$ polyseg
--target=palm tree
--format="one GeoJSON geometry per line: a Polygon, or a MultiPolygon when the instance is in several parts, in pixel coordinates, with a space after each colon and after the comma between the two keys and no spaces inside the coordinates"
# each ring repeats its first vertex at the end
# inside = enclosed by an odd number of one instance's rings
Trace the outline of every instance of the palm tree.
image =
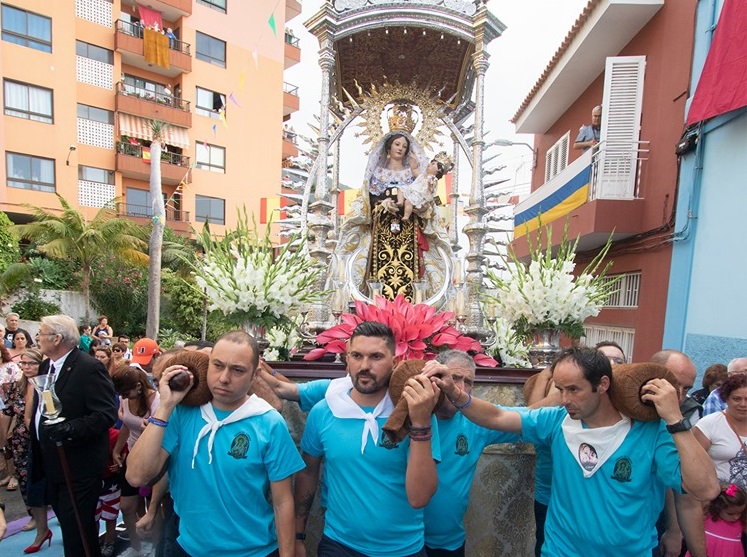
{"type": "Polygon", "coordinates": [[[161,179],[161,154],[163,133],[169,124],[153,119],[150,123],[152,136],[151,151],[151,166],[149,182],[149,189],[152,205],[152,226],[149,244],[149,258],[148,309],[146,324],[146,336],[157,341],[160,322],[161,260],[162,262],[163,237],[165,225],[165,207],[162,190],[161,179]]]}
{"type": "Polygon", "coordinates": [[[90,288],[92,276],[92,262],[105,254],[112,254],[132,262],[144,264],[148,257],[144,252],[145,242],[139,238],[143,233],[141,227],[130,220],[117,217],[110,204],[101,208],[90,222],[85,217],[82,213],[73,208],[61,195],[56,194],[63,209],[61,213],[51,211],[32,205],[24,205],[32,211],[33,221],[27,224],[15,225],[12,229],[20,238],[36,242],[38,251],[52,258],[73,260],[79,263],[82,275],[81,289],[86,305],[86,321],[89,322],[90,288]]]}

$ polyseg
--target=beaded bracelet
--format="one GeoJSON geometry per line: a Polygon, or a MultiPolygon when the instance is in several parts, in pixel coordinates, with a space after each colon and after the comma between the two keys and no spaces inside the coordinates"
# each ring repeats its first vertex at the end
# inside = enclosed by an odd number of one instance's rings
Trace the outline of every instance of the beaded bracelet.
{"type": "Polygon", "coordinates": [[[461,411],[469,407],[472,402],[472,397],[471,393],[467,393],[468,395],[468,399],[464,405],[458,405],[454,402],[452,402],[457,410],[461,411]]]}
{"type": "Polygon", "coordinates": [[[166,428],[168,425],[168,421],[161,420],[154,417],[149,417],[148,422],[155,425],[159,427],[166,428]]]}

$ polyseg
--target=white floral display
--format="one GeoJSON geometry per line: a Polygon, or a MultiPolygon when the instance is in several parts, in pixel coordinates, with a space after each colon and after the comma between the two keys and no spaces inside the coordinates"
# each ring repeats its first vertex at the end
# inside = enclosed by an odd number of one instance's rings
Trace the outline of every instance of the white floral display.
{"type": "Polygon", "coordinates": [[[562,240],[553,257],[550,227],[546,227],[544,236],[541,227],[535,245],[530,241],[530,261],[527,265],[518,260],[513,253],[509,252],[508,277],[502,277],[489,270],[487,274],[488,280],[500,294],[491,300],[496,306],[498,315],[522,337],[527,339],[533,332],[543,329],[556,329],[573,338],[580,338],[583,334],[583,323],[587,317],[598,315],[609,295],[615,291],[618,282],[604,278],[612,263],[608,262],[600,271],[600,266],[610,247],[611,239],[578,276],[574,275],[576,251],[578,240],[571,242],[567,239],[567,223],[562,240]]]}
{"type": "Polygon", "coordinates": [[[221,311],[228,319],[237,325],[249,323],[264,327],[288,329],[292,326],[291,315],[299,313],[302,307],[322,299],[326,292],[315,287],[322,268],[314,265],[304,248],[291,249],[297,238],[292,238],[280,248],[272,245],[269,222],[264,237],[260,238],[257,232],[256,223],[250,229],[245,211],[243,217],[240,211],[236,230],[227,232],[223,238],[217,238],[211,235],[207,225],[198,238],[204,249],[204,256],[194,269],[196,283],[205,291],[209,302],[208,309],[221,311]]]}

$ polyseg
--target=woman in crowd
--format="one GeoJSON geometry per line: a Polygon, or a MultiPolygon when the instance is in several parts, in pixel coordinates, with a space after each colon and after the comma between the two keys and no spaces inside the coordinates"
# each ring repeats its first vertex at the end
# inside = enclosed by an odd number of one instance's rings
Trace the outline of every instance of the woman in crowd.
{"type": "Polygon", "coordinates": [[[135,526],[138,519],[137,511],[140,503],[139,486],[132,486],[125,480],[126,466],[126,457],[123,463],[121,454],[125,444],[130,450],[147,425],[148,419],[156,412],[160,399],[159,394],[152,385],[144,371],[138,367],[122,364],[115,368],[112,378],[115,390],[120,395],[119,417],[122,422],[119,436],[113,452],[113,461],[121,466],[122,471],[120,483],[122,492],[120,507],[130,540],[131,547],[138,552],[143,548],[135,526]]]}
{"type": "Polygon", "coordinates": [[[29,340],[26,336],[25,332],[21,331],[17,331],[13,339],[13,347],[9,349],[12,358],[14,362],[18,362],[22,354],[26,351],[28,346],[30,345],[29,340]]]}
{"type": "Polygon", "coordinates": [[[111,348],[112,358],[112,367],[115,368],[120,364],[125,363],[124,356],[127,350],[127,347],[124,343],[118,342],[113,344],[111,348]]]}
{"type": "Polygon", "coordinates": [[[13,459],[18,475],[21,494],[32,518],[21,530],[28,531],[36,528],[37,533],[33,544],[26,548],[25,553],[33,553],[39,550],[44,543],[51,540],[52,534],[47,525],[47,508],[44,498],[45,487],[43,483],[29,485],[29,446],[30,442],[29,429],[30,424],[26,420],[26,410],[27,402],[33,400],[33,388],[28,379],[37,376],[43,357],[42,353],[36,349],[28,349],[21,357],[19,362],[22,372],[21,377],[11,385],[8,397],[8,405],[2,412],[14,421],[14,425],[10,439],[13,459]]]}
{"type": "Polygon", "coordinates": [[[692,431],[696,438],[706,450],[715,464],[717,475],[720,481],[730,484],[735,484],[743,489],[747,489],[747,423],[747,374],[733,374],[726,380],[719,390],[720,396],[727,405],[725,410],[707,415],[697,422],[692,431]]]}
{"type": "Polygon", "coordinates": [[[112,374],[113,370],[113,366],[112,351],[109,346],[99,345],[94,350],[94,357],[102,363],[106,368],[110,375],[112,374]]]}
{"type": "Polygon", "coordinates": [[[110,345],[112,341],[113,335],[113,331],[111,327],[108,323],[108,318],[104,315],[100,315],[97,324],[93,331],[93,337],[98,338],[106,345],[110,345]]]}
{"type": "Polygon", "coordinates": [[[727,366],[723,364],[718,363],[710,366],[705,371],[702,381],[702,388],[692,393],[691,397],[701,405],[713,390],[720,388],[723,383],[728,379],[728,375],[727,366]]]}
{"type": "MultiPolygon", "coordinates": [[[[13,425],[11,417],[4,413],[0,413],[0,447],[5,449],[3,453],[5,468],[8,475],[2,480],[0,480],[0,486],[6,486],[7,491],[13,491],[18,489],[17,471],[15,470],[10,443],[10,435],[13,425]]],[[[13,384],[21,377],[21,370],[15,361],[13,361],[10,351],[4,345],[0,345],[0,399],[6,407],[9,403],[8,396],[13,384]]]]}

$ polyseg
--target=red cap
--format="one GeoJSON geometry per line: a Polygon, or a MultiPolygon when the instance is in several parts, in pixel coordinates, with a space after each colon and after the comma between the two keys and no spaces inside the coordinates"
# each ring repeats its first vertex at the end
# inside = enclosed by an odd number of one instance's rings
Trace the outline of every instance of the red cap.
{"type": "Polygon", "coordinates": [[[142,338],[136,342],[132,350],[132,355],[131,362],[141,365],[148,365],[151,361],[154,355],[155,355],[161,351],[157,343],[153,340],[149,338],[142,338]]]}

